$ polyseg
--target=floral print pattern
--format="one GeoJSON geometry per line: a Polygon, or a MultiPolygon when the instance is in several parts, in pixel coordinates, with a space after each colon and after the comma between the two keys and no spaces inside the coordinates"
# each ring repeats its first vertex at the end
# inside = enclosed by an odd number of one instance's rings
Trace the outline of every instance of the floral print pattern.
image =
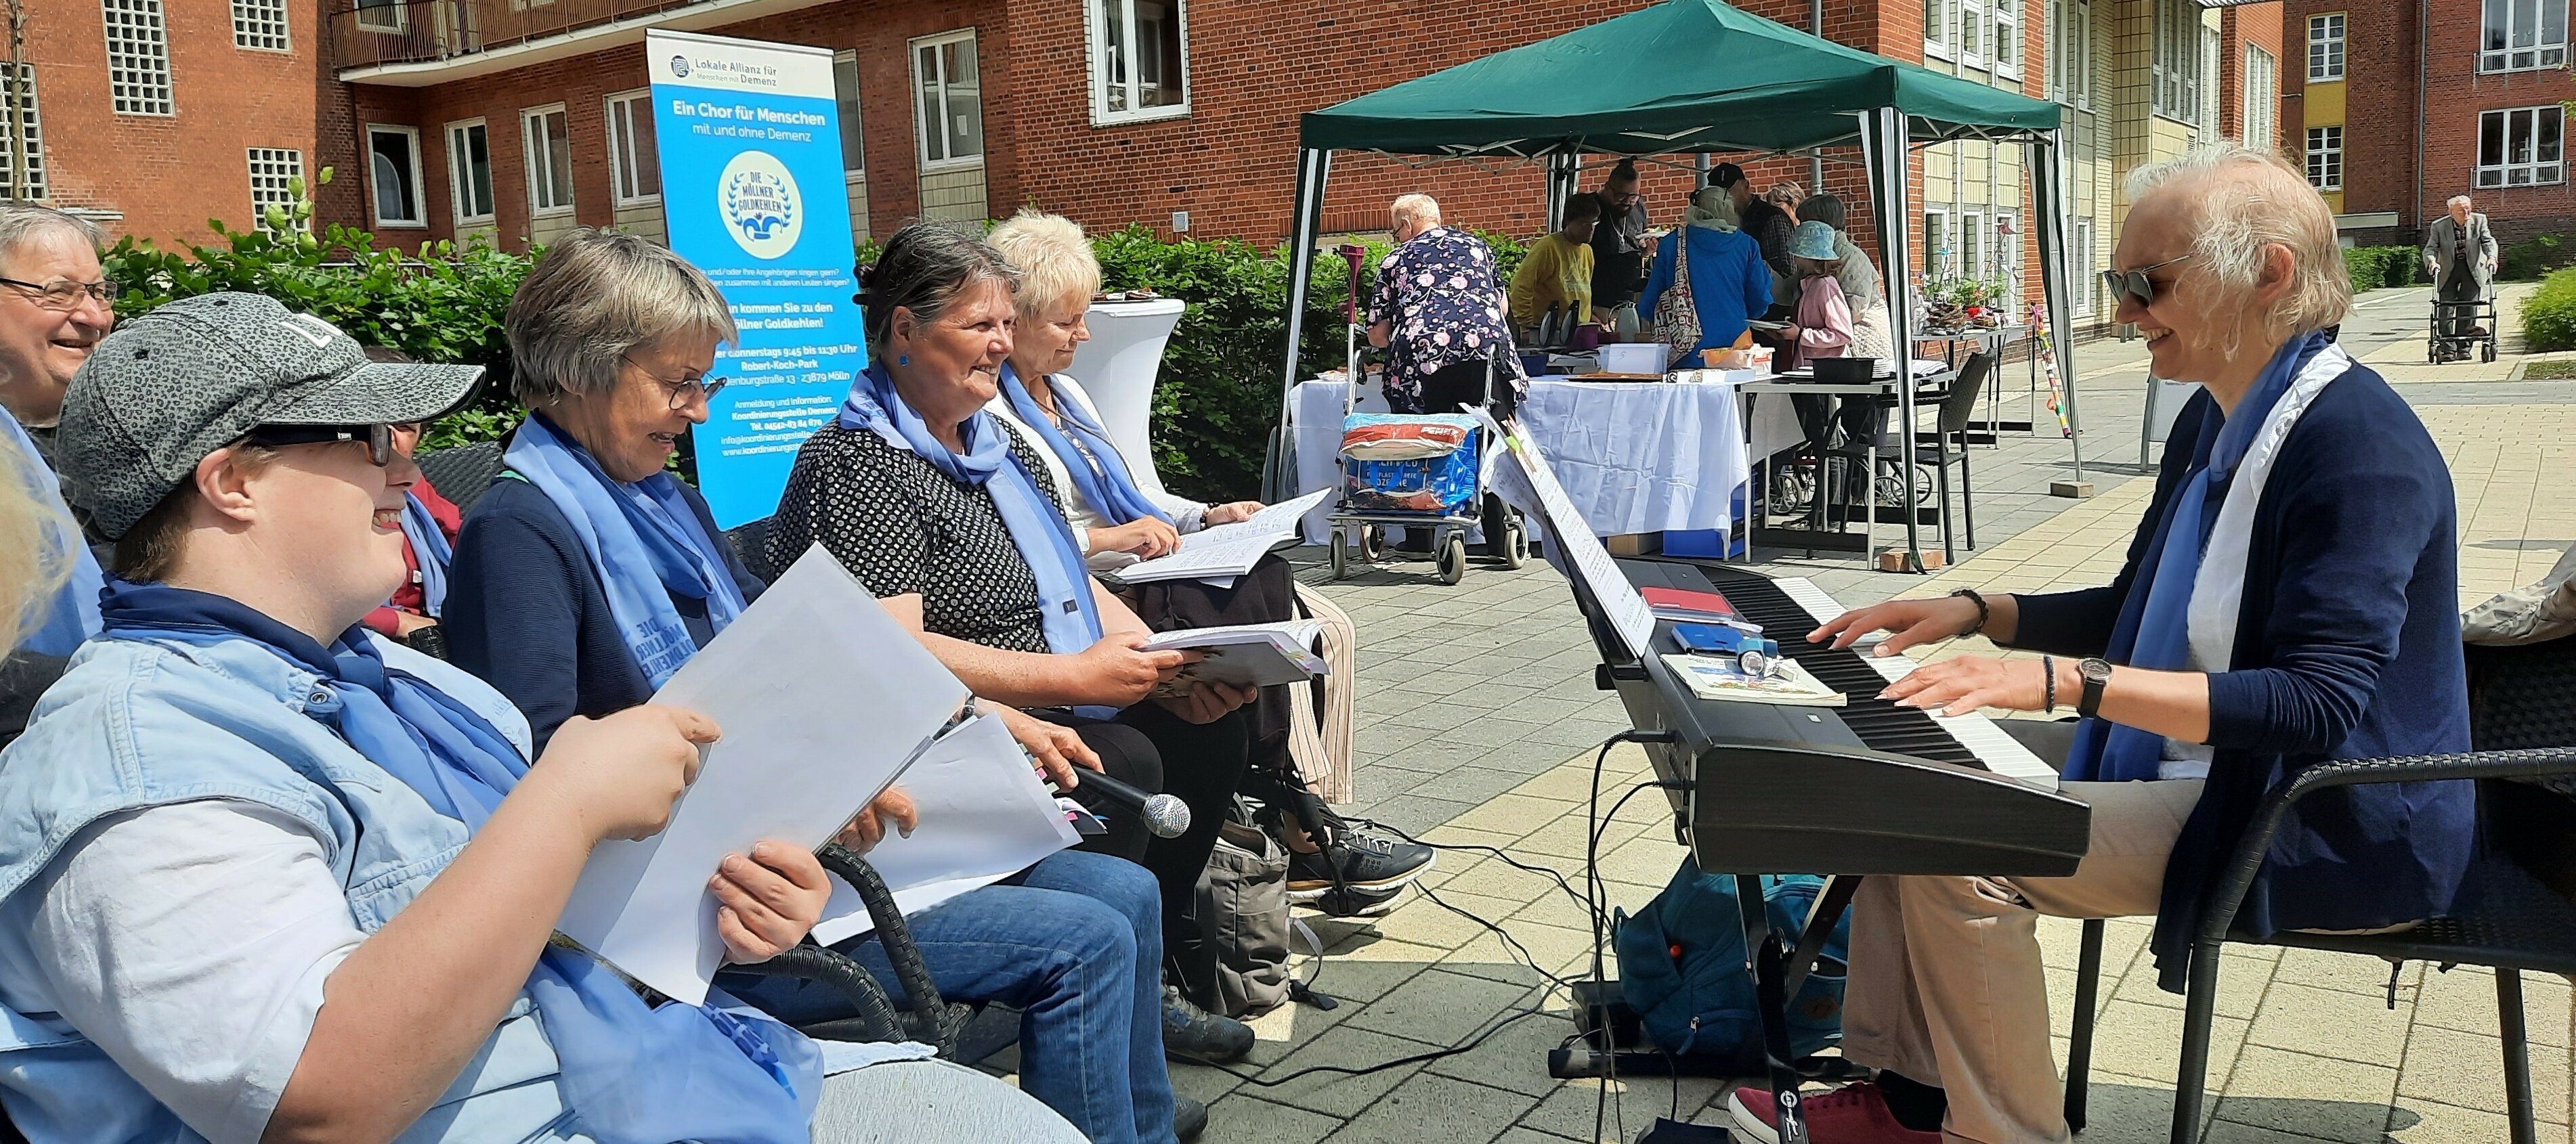
{"type": "Polygon", "coordinates": [[[1494,253],[1484,241],[1462,230],[1445,226],[1429,230],[1396,248],[1381,261],[1368,310],[1370,323],[1392,322],[1385,387],[1392,405],[1418,404],[1424,378],[1442,368],[1465,361],[1482,360],[1491,352],[1503,354],[1506,370],[1519,377],[1519,367],[1505,320],[1505,303],[1494,253]]]}

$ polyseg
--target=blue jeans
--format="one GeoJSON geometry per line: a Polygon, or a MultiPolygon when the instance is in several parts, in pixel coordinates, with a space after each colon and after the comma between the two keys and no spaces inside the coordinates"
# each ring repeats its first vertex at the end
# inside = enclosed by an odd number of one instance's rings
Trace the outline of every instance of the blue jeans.
{"type": "MultiPolygon", "coordinates": [[[[1158,886],[1152,874],[1122,858],[1064,850],[1004,882],[970,892],[909,919],[909,929],[937,988],[946,1000],[1004,1004],[1021,1010],[1020,1088],[1068,1120],[1095,1144],[1173,1144],[1173,1099],[1161,1041],[1161,928],[1158,886]]],[[[774,978],[734,993],[796,1025],[848,1015],[847,1004],[824,987],[774,978]]],[[[880,942],[869,935],[835,947],[867,967],[899,1005],[907,1003],[880,942]]]]}

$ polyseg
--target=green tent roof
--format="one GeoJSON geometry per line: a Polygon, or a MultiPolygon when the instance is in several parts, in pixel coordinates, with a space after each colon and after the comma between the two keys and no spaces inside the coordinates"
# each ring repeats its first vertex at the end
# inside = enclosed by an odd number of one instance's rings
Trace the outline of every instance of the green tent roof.
{"type": "Polygon", "coordinates": [[[1905,111],[1916,140],[2012,136],[2059,126],[2058,105],[1938,73],[1818,38],[1714,0],[1671,1],[1405,82],[1301,117],[1302,146],[1415,154],[1530,154],[1566,150],[1626,154],[1791,150],[1858,141],[1857,113],[1892,105],[1905,111]]]}

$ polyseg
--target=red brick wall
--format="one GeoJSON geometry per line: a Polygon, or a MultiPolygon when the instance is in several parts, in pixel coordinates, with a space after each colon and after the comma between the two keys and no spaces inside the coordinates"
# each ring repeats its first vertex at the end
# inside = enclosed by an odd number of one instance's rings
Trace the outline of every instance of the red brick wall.
{"type": "MultiPolygon", "coordinates": [[[[234,47],[229,5],[208,0],[165,0],[175,116],[114,115],[109,94],[102,13],[97,3],[34,3],[27,26],[27,58],[35,65],[50,195],[55,205],[121,211],[125,218],[110,229],[167,243],[210,241],[209,217],[240,228],[252,224],[246,149],[255,146],[303,150],[308,176],[334,161],[316,147],[327,100],[343,96],[322,62],[321,0],[292,0],[289,14],[291,53],[256,51],[234,47]]],[[[332,195],[354,203],[358,169],[342,161],[332,195]]]]}
{"type": "MultiPolygon", "coordinates": [[[[2478,157],[2481,112],[2494,109],[2553,106],[2576,97],[2576,82],[2565,67],[2487,75],[2475,71],[2480,22],[2472,15],[2455,19],[2439,12],[2429,31],[2426,59],[2429,66],[2424,85],[2425,128],[2420,206],[2412,217],[2400,220],[2419,227],[2444,212],[2446,199],[2462,192],[2473,196],[2477,209],[2487,215],[2499,242],[2511,242],[2537,233],[2576,230],[2576,187],[2564,182],[2553,186],[2474,189],[2474,173],[2478,157]]],[[[2385,209],[2407,210],[2403,203],[2385,209]]]]}

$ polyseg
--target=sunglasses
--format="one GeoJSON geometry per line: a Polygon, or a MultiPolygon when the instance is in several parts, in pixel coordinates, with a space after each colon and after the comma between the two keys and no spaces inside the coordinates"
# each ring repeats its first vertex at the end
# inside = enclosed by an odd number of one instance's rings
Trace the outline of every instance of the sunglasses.
{"type": "Polygon", "coordinates": [[[319,426],[293,426],[273,425],[254,428],[244,439],[250,443],[270,447],[292,445],[363,441],[367,446],[370,461],[379,468],[388,466],[394,455],[394,426],[387,424],[319,426]]]}
{"type": "Polygon", "coordinates": [[[2155,302],[2159,286],[2149,278],[2150,272],[2193,257],[2187,254],[2142,268],[2130,270],[2106,270],[2102,272],[2103,279],[2112,296],[2114,307],[2123,296],[2135,299],[2142,306],[2149,306],[2155,302]]]}

